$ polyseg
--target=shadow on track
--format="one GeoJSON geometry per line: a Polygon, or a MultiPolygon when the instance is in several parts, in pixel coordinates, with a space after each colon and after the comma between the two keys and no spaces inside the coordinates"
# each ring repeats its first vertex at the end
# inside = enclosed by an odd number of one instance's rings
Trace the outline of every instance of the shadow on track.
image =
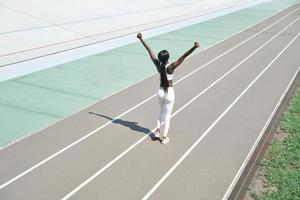
{"type": "Polygon", "coordinates": [[[121,125],[127,127],[132,130],[138,132],[145,134],[146,134],[154,141],[158,139],[154,137],[154,133],[150,130],[149,129],[138,125],[138,122],[133,122],[120,119],[113,119],[110,117],[100,114],[92,112],[89,112],[89,114],[90,114],[102,117],[107,119],[111,121],[112,121],[112,123],[121,125]]]}

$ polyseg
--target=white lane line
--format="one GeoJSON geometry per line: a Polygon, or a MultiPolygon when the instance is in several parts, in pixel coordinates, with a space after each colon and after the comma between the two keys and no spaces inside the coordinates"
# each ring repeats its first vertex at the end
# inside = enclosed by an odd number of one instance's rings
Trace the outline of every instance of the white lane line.
{"type": "MultiPolygon", "coordinates": [[[[47,162],[52,159],[69,149],[82,141],[96,133],[98,131],[104,128],[112,123],[116,120],[122,117],[133,110],[145,103],[157,95],[155,94],[154,94],[143,101],[114,118],[113,120],[108,122],[89,133],[83,137],[75,141],[69,145],[57,152],[48,157],[36,164],[30,168],[19,174],[1,185],[0,184],[0,189],[2,189],[12,183],[29,173],[47,162]]],[[[202,69],[210,64],[228,53],[238,47],[245,43],[269,28],[274,25],[281,21],[287,17],[300,9],[300,7],[298,7],[298,8],[278,20],[262,30],[245,40],[227,51],[216,57],[214,59],[207,63],[201,66],[175,82],[174,85],[178,84],[179,83],[183,80],[190,76],[201,69],[202,69]]]]}
{"type": "MultiPolygon", "coordinates": [[[[98,176],[120,159],[147,138],[149,134],[155,130],[155,128],[150,132],[148,133],[128,148],[103,167],[90,177],[65,196],[60,200],[66,200],[68,199],[92,181],[98,176]]],[[[256,53],[270,42],[279,35],[296,22],[300,17],[298,17],[286,27],[275,35],[265,43],[259,48],[253,52],[234,67],[230,70],[227,72],[213,83],[194,97],[188,102],[172,114],[171,118],[175,116],[181,111],[189,105],[215,85],[237,68],[248,59],[256,53]]]]}
{"type": "MultiPolygon", "coordinates": [[[[253,154],[257,146],[265,132],[270,123],[274,116],[278,108],[281,104],[283,100],[290,88],[295,79],[300,71],[300,65],[299,65],[297,70],[292,79],[289,83],[281,97],[275,107],[264,126],[261,131],[259,135],[251,149],[237,173],[227,190],[222,199],[222,200],[226,200],[228,198],[236,184],[245,168],[253,154]]],[[[299,35],[300,34],[296,35],[299,36],[299,35]]]]}
{"type": "MultiPolygon", "coordinates": [[[[300,34],[298,33],[288,44],[271,62],[247,87],[223,112],[209,127],[197,140],[180,158],[156,184],[152,187],[149,191],[142,199],[143,200],[147,200],[158,188],[171,174],[185,159],[193,150],[205,137],[215,126],[231,109],[242,97],[251,87],[270,67],[281,55],[296,39],[300,34]]],[[[296,18],[299,19],[299,18],[300,17],[296,18]]]]}

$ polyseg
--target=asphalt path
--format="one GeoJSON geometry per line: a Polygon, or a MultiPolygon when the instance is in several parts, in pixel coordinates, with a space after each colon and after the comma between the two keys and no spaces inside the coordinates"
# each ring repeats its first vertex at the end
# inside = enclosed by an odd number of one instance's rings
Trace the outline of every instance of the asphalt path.
{"type": "Polygon", "coordinates": [[[175,73],[175,91],[176,99],[171,121],[169,136],[171,140],[168,146],[152,139],[158,113],[158,100],[155,94],[159,84],[159,75],[152,76],[81,111],[45,129],[38,133],[0,151],[0,199],[44,199],[204,199],[226,199],[273,115],[299,70],[300,64],[299,52],[300,48],[300,5],[296,4],[260,23],[188,59],[175,73]]]}

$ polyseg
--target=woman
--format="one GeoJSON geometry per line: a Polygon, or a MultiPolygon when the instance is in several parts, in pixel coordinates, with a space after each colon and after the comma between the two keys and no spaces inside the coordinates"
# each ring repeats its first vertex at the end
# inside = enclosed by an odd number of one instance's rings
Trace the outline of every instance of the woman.
{"type": "Polygon", "coordinates": [[[175,69],[183,62],[186,57],[192,53],[195,49],[199,47],[199,43],[195,42],[193,47],[181,56],[177,61],[172,63],[173,64],[168,65],[169,55],[168,51],[164,50],[160,51],[158,55],[158,60],[155,55],[151,49],[146,43],[143,39],[142,34],[138,32],[137,38],[141,41],[143,45],[149,53],[151,59],[156,66],[157,70],[160,74],[160,88],[158,91],[159,103],[160,107],[159,118],[157,121],[157,128],[154,134],[156,138],[160,138],[162,122],[164,121],[165,125],[161,142],[163,144],[167,144],[170,140],[167,136],[170,124],[170,120],[171,114],[175,99],[175,97],[172,80],[175,69]]]}

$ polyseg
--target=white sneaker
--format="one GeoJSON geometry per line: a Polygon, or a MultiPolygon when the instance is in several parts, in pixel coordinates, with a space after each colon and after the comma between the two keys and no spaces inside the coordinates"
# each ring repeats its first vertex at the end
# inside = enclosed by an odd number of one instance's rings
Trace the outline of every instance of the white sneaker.
{"type": "Polygon", "coordinates": [[[162,144],[166,144],[171,140],[167,137],[163,137],[162,141],[161,142],[162,144]]]}

